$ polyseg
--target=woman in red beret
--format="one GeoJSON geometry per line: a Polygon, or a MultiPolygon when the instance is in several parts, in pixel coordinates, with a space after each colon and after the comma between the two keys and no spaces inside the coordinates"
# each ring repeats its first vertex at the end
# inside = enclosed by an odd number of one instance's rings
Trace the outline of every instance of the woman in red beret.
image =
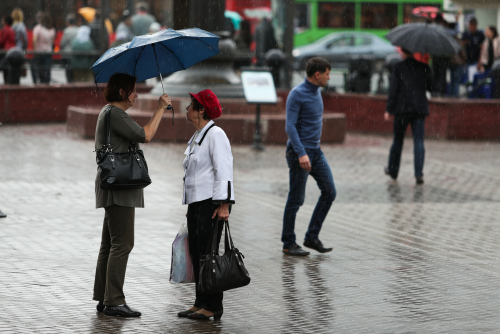
{"type": "MultiPolygon", "coordinates": [[[[191,319],[207,320],[212,317],[216,320],[220,319],[223,313],[223,293],[203,294],[198,290],[200,258],[204,257],[213,224],[217,219],[227,221],[231,210],[231,205],[235,203],[234,198],[233,175],[233,160],[230,143],[225,133],[221,128],[216,126],[213,120],[221,116],[222,110],[217,97],[209,88],[196,94],[191,94],[191,103],[186,109],[186,120],[195,126],[196,131],[188,143],[183,164],[184,168],[184,189],[183,204],[188,205],[187,220],[189,239],[189,249],[192,259],[196,285],[196,298],[194,304],[190,309],[178,313],[178,317],[187,317],[191,319]]],[[[220,241],[223,225],[219,223],[218,242],[220,241]]]]}

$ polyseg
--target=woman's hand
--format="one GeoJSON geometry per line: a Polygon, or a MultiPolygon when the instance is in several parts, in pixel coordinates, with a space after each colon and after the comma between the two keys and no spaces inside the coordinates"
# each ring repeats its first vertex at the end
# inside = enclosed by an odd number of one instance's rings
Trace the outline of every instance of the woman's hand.
{"type": "Polygon", "coordinates": [[[169,94],[165,94],[161,96],[160,97],[158,101],[158,109],[162,109],[165,110],[170,104],[171,106],[171,100],[168,95],[169,94]]]}
{"type": "Polygon", "coordinates": [[[391,116],[389,112],[386,111],[384,114],[384,119],[385,121],[389,121],[391,116]]]}
{"type": "Polygon", "coordinates": [[[219,220],[227,221],[229,217],[229,203],[222,203],[214,212],[212,218],[213,220],[217,215],[219,220]]]}

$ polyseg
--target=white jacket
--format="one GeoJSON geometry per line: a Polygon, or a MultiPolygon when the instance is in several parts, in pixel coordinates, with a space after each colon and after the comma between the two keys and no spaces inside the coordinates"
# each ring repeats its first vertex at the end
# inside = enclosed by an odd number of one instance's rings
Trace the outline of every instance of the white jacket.
{"type": "Polygon", "coordinates": [[[210,121],[202,130],[196,138],[192,137],[188,143],[188,147],[184,153],[186,156],[183,163],[185,173],[184,176],[184,187],[183,204],[189,204],[205,200],[211,198],[215,202],[234,203],[233,170],[233,158],[230,143],[225,133],[221,128],[217,127],[213,121],[210,121]],[[190,151],[190,145],[194,139],[195,143],[190,151]]]}

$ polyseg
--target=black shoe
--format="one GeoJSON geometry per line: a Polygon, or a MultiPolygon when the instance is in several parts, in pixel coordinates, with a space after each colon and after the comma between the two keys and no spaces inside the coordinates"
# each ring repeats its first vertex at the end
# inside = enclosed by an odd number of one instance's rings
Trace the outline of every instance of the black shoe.
{"type": "Polygon", "coordinates": [[[309,240],[305,240],[303,244],[306,247],[314,249],[317,251],[321,253],[324,253],[329,252],[333,250],[333,248],[325,248],[320,240],[319,239],[314,241],[309,240]]]}
{"type": "Polygon", "coordinates": [[[188,317],[190,313],[191,314],[196,312],[191,310],[185,310],[187,311],[182,311],[178,313],[178,317],[188,317]]]}
{"type": "Polygon", "coordinates": [[[222,317],[223,313],[222,309],[221,311],[215,312],[214,311],[212,316],[207,316],[203,314],[195,312],[192,313],[187,316],[189,319],[200,320],[208,320],[213,317],[215,319],[213,320],[218,320],[222,317]]]}
{"type": "Polygon", "coordinates": [[[295,244],[288,249],[283,249],[283,253],[294,256],[306,256],[310,254],[310,252],[304,250],[299,246],[296,244],[295,244]]]}
{"type": "Polygon", "coordinates": [[[390,177],[391,177],[392,180],[396,180],[398,178],[396,178],[391,175],[389,170],[388,167],[384,167],[384,173],[390,177]]]}
{"type": "Polygon", "coordinates": [[[424,178],[422,177],[416,177],[416,184],[419,185],[424,184],[424,178]]]}
{"type": "Polygon", "coordinates": [[[102,313],[103,312],[105,307],[102,301],[99,301],[99,302],[96,307],[97,311],[102,313]]]}
{"type": "Polygon", "coordinates": [[[127,305],[126,304],[122,306],[105,306],[104,310],[104,314],[111,316],[132,317],[140,317],[141,313],[131,308],[127,305]]]}
{"type": "Polygon", "coordinates": [[[0,213],[0,218],[6,218],[7,216],[8,215],[4,214],[1,210],[0,213]]]}

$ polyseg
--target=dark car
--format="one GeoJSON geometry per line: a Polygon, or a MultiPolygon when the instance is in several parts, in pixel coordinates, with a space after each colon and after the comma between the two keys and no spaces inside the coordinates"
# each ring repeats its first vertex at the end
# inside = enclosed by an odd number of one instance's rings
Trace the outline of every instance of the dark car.
{"type": "Polygon", "coordinates": [[[364,32],[344,32],[340,33],[332,33],[310,44],[294,49],[292,53],[294,57],[294,70],[303,70],[307,61],[313,57],[320,57],[324,58],[330,62],[334,68],[347,68],[350,60],[356,58],[369,58],[375,61],[384,61],[389,54],[397,53],[396,48],[387,41],[373,34],[364,32]]]}

